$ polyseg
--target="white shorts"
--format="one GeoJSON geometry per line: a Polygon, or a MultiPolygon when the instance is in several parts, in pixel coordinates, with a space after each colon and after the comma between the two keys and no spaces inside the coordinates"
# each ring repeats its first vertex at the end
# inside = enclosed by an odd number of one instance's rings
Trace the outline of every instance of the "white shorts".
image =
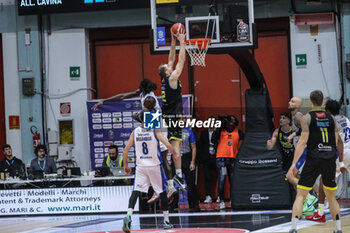
{"type": "Polygon", "coordinates": [[[158,195],[166,190],[166,186],[167,180],[164,173],[163,169],[161,165],[157,165],[155,166],[147,166],[140,167],[142,166],[136,166],[135,180],[134,183],[134,190],[142,192],[147,193],[150,185],[152,185],[153,189],[158,195]]]}

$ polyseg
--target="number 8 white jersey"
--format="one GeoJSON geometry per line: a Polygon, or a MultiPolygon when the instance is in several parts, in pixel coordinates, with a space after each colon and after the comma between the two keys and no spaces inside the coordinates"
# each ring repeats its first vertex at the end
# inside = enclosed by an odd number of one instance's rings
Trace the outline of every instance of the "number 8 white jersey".
{"type": "Polygon", "coordinates": [[[158,165],[162,163],[162,158],[158,139],[156,138],[155,131],[151,129],[144,129],[140,127],[137,127],[134,131],[134,140],[136,156],[136,166],[153,166],[158,165]]]}
{"type": "Polygon", "coordinates": [[[344,146],[344,148],[346,148],[350,149],[350,122],[348,118],[343,115],[336,115],[335,117],[337,121],[337,125],[339,134],[343,142],[344,146]]]}

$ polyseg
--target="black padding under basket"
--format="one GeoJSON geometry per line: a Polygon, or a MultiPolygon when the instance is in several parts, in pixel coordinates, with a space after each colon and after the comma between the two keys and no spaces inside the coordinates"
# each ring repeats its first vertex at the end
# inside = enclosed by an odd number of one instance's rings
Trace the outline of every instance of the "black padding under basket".
{"type": "Polygon", "coordinates": [[[278,147],[276,145],[270,152],[266,148],[266,142],[271,136],[274,129],[272,118],[273,114],[270,98],[267,89],[250,89],[245,92],[246,104],[246,131],[244,139],[235,161],[233,172],[230,174],[232,182],[231,187],[231,204],[233,209],[268,209],[287,208],[291,206],[291,201],[288,182],[285,178],[285,174],[282,169],[281,159],[281,155],[278,147]]]}

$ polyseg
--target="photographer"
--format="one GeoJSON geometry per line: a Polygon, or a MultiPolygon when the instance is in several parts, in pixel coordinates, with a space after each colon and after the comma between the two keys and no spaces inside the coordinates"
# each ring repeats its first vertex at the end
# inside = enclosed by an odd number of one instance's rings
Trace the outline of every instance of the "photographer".
{"type": "Polygon", "coordinates": [[[222,123],[221,128],[216,130],[213,134],[212,138],[212,142],[216,148],[216,162],[218,177],[218,200],[220,200],[220,209],[225,209],[224,194],[224,187],[226,178],[226,174],[228,174],[230,186],[231,184],[231,179],[230,175],[233,169],[234,165],[234,160],[236,157],[239,149],[240,143],[244,136],[242,131],[237,129],[236,128],[239,122],[235,116],[226,115],[224,116],[219,116],[218,118],[222,123]]]}

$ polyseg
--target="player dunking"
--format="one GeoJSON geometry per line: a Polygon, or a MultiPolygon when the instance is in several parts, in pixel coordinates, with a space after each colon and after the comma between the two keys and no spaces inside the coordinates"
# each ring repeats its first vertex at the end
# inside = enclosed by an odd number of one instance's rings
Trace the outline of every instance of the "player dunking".
{"type": "Polygon", "coordinates": [[[336,160],[336,146],[338,138],[337,125],[336,120],[328,113],[321,109],[323,98],[323,92],[316,90],[310,93],[310,102],[312,109],[309,113],[302,117],[301,124],[302,132],[296,148],[292,165],[287,173],[292,173],[298,160],[304,151],[305,145],[307,149],[306,160],[298,185],[297,194],[293,207],[290,233],[296,233],[297,223],[301,216],[303,203],[308,193],[312,188],[318,176],[321,174],[324,186],[323,185],[325,193],[330,205],[330,210],[334,223],[335,229],[335,233],[341,233],[341,226],[339,205],[335,197],[334,191],[337,187],[335,182],[336,160]]]}
{"type": "MultiPolygon", "coordinates": [[[[182,129],[173,125],[174,122],[178,121],[183,113],[182,99],[181,92],[181,83],[179,79],[183,69],[186,57],[185,48],[185,33],[181,30],[176,36],[171,32],[172,37],[170,50],[167,64],[161,64],[158,69],[158,73],[161,78],[162,107],[163,120],[164,118],[168,126],[168,138],[174,149],[177,154],[180,154],[180,144],[182,140],[182,129]],[[175,61],[176,55],[175,48],[176,42],[176,38],[180,41],[180,48],[178,60],[174,71],[173,68],[175,61]]],[[[180,188],[185,189],[186,187],[183,180],[182,176],[181,163],[181,159],[176,160],[178,161],[174,161],[176,174],[174,177],[174,181],[178,184],[180,188]]]]}
{"type": "MultiPolygon", "coordinates": [[[[175,161],[180,157],[179,153],[175,153],[171,145],[163,136],[162,132],[158,130],[146,129],[139,127],[137,127],[131,134],[123,153],[124,165],[124,169],[127,174],[131,174],[131,170],[127,163],[128,152],[133,144],[135,144],[136,162],[136,170],[135,175],[134,188],[129,200],[127,215],[123,221],[123,231],[129,233],[131,224],[131,216],[137,200],[141,193],[142,192],[147,192],[151,184],[155,192],[160,196],[162,209],[163,209],[164,219],[163,225],[164,229],[169,229],[174,227],[169,221],[168,201],[165,188],[166,180],[162,165],[162,157],[160,153],[159,142],[160,140],[174,156],[175,161]]],[[[139,116],[143,122],[143,111],[139,116]]]]}

